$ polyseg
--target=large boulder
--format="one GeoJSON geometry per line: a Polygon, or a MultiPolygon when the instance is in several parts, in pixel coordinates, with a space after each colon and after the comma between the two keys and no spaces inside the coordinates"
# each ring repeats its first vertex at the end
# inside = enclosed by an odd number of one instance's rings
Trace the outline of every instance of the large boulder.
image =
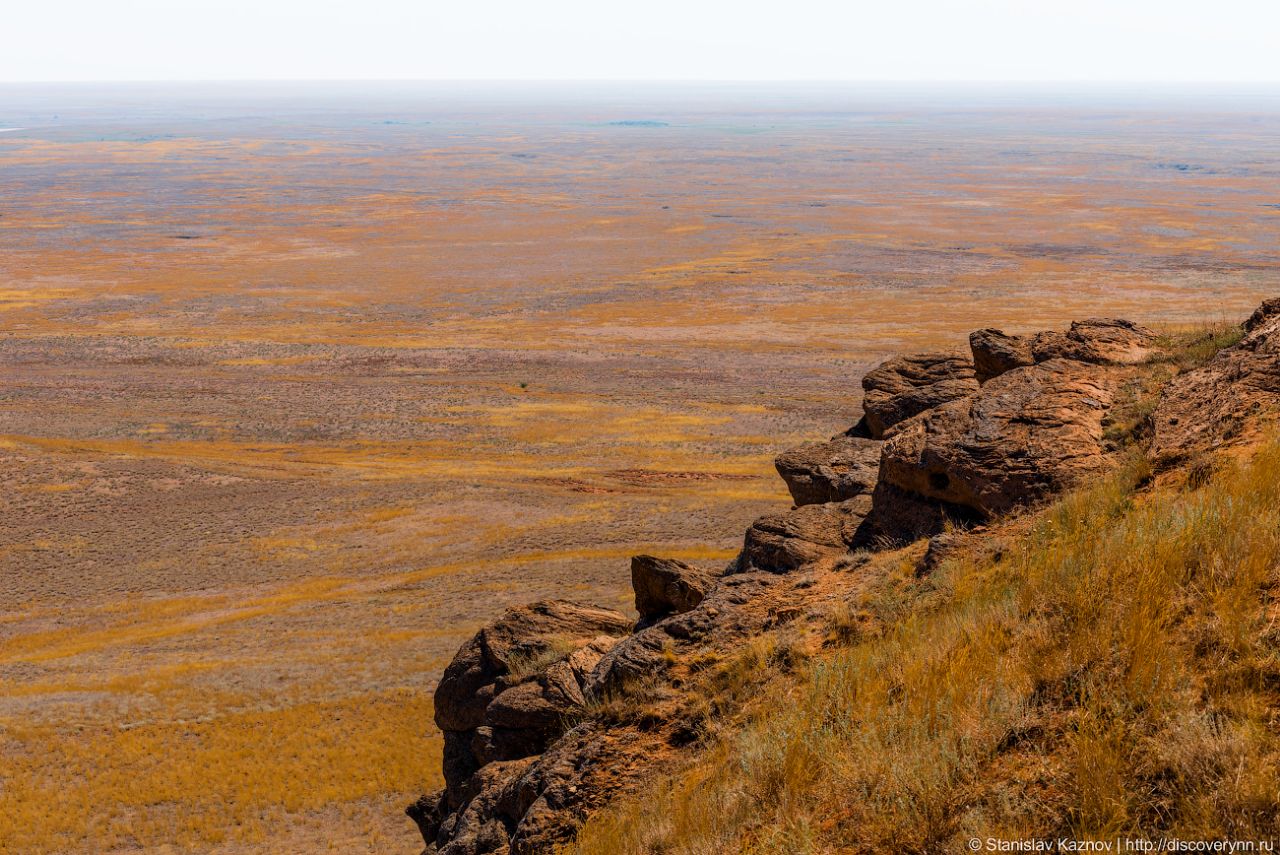
{"type": "Polygon", "coordinates": [[[968,508],[981,519],[1038,501],[1106,467],[1102,422],[1119,381],[1114,371],[1076,361],[1058,359],[1015,369],[989,380],[976,395],[938,407],[905,424],[887,441],[881,465],[881,478],[901,489],[938,502],[968,508]]]}
{"type": "Polygon", "coordinates": [[[980,384],[1010,370],[1034,364],[1030,339],[1020,336],[1007,334],[997,329],[988,328],[972,332],[969,337],[976,378],[980,384]]]}
{"type": "Polygon", "coordinates": [[[873,493],[871,510],[857,531],[851,544],[853,548],[878,550],[897,546],[940,533],[951,523],[969,524],[979,517],[969,509],[927,498],[882,479],[873,493]]]}
{"type": "Polygon", "coordinates": [[[1257,416],[1280,405],[1280,298],[1265,301],[1244,324],[1245,336],[1238,344],[1222,350],[1203,366],[1175,376],[1162,390],[1161,399],[1153,415],[1152,459],[1161,465],[1170,465],[1248,436],[1257,416]]]}
{"type": "Polygon", "coordinates": [[[630,630],[630,622],[618,611],[561,600],[548,600],[509,609],[497,620],[482,629],[460,649],[443,674],[435,694],[435,721],[444,734],[443,769],[447,804],[456,811],[474,797],[475,775],[490,763],[515,760],[541,753],[586,701],[581,687],[605,651],[630,630]]]}
{"type": "Polygon", "coordinates": [[[881,439],[897,424],[922,412],[973,393],[978,387],[972,362],[961,355],[950,353],[925,353],[896,357],[884,362],[863,377],[864,399],[863,403],[865,427],[872,438],[881,439]]]}
{"type": "Polygon", "coordinates": [[[435,722],[443,731],[466,731],[485,724],[485,711],[499,688],[499,680],[528,663],[547,656],[557,650],[566,651],[583,646],[601,636],[623,636],[629,631],[630,625],[625,616],[614,610],[560,600],[548,600],[509,609],[497,620],[483,628],[460,649],[444,672],[435,694],[435,722]]]}
{"type": "Polygon", "coordinates": [[[784,513],[768,515],[755,521],[746,533],[740,569],[744,571],[760,570],[775,573],[788,573],[824,558],[838,556],[848,550],[871,507],[871,497],[860,496],[845,502],[800,506],[784,513]]]}
{"type": "Polygon", "coordinates": [[[1152,355],[1157,337],[1155,332],[1143,326],[1126,320],[1102,318],[1094,318],[1072,323],[1066,332],[1042,332],[1035,335],[1031,342],[1032,355],[1037,363],[1057,359],[1065,359],[1101,365],[1113,364],[1122,365],[1140,364],[1152,355]]]}
{"type": "Polygon", "coordinates": [[[775,460],[775,467],[786,484],[796,506],[840,502],[871,493],[877,481],[882,442],[846,434],[835,437],[827,442],[809,443],[782,453],[775,460]]]}
{"type": "Polygon", "coordinates": [[[631,558],[631,576],[636,608],[642,623],[648,623],[671,614],[678,614],[690,611],[702,601],[715,579],[711,573],[678,560],[639,555],[631,558]]]}

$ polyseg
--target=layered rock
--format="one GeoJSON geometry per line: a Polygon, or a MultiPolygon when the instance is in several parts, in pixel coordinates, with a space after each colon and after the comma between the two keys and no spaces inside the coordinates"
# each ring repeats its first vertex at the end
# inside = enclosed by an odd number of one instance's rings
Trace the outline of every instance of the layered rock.
{"type": "Polygon", "coordinates": [[[1036,362],[1032,352],[1031,341],[1026,337],[1007,334],[997,329],[988,328],[972,332],[969,338],[976,378],[980,384],[1015,368],[1032,365],[1036,362]]]}
{"type": "Polygon", "coordinates": [[[1245,335],[1239,343],[1222,350],[1204,366],[1176,376],[1165,387],[1153,417],[1152,459],[1165,466],[1217,449],[1245,435],[1251,420],[1264,410],[1274,407],[1280,394],[1280,298],[1262,304],[1244,324],[1245,335]]]}
{"type": "MultiPolygon", "coordinates": [[[[445,789],[409,807],[431,850],[451,855],[544,853],[568,841],[587,816],[668,750],[691,739],[669,700],[694,670],[692,662],[729,658],[749,639],[799,614],[810,589],[864,564],[836,561],[853,549],[877,549],[930,536],[916,569],[921,575],[934,572],[969,541],[958,530],[1042,500],[1113,464],[1102,426],[1122,387],[1152,355],[1157,341],[1152,331],[1126,321],[1095,319],[1072,324],[1067,331],[1015,336],[988,328],[970,336],[973,361],[948,353],[893,358],[866,375],[865,419],[848,434],[788,451],[775,461],[796,507],[758,519],[747,531],[740,556],[723,575],[673,560],[637,555],[630,565],[639,623],[607,609],[554,600],[510,610],[464,645],[446,671],[436,692],[436,722],[444,732],[445,789]],[[630,694],[636,686],[645,687],[644,724],[621,728],[583,710],[630,694]]],[[[1227,443],[1241,431],[1242,418],[1280,403],[1280,299],[1266,302],[1245,324],[1246,337],[1201,368],[1177,376],[1168,384],[1155,414],[1153,452],[1172,461],[1227,443]]]]}
{"type": "Polygon", "coordinates": [[[872,438],[881,439],[897,424],[929,409],[973,393],[978,387],[973,365],[966,357],[950,353],[927,353],[894,357],[866,374],[862,381],[864,392],[863,406],[865,427],[872,438]]]}
{"type": "Polygon", "coordinates": [[[585,646],[601,637],[619,637],[630,632],[630,622],[620,613],[613,610],[561,600],[548,600],[508,609],[499,619],[483,628],[460,649],[444,672],[435,694],[435,718],[437,726],[444,731],[469,731],[487,724],[486,711],[496,696],[521,680],[521,670],[557,651],[569,652],[585,646]]]}
{"type": "Polygon", "coordinates": [[[793,580],[786,576],[767,572],[749,570],[728,575],[719,580],[708,596],[694,610],[669,617],[638,631],[611,648],[599,661],[586,684],[586,691],[591,697],[606,698],[623,690],[629,684],[646,677],[660,676],[672,662],[671,654],[683,648],[716,643],[727,648],[760,629],[768,615],[752,612],[751,606],[759,600],[764,592],[793,580]]]}
{"type": "Polygon", "coordinates": [[[631,558],[631,579],[635,601],[635,607],[643,624],[651,623],[670,614],[680,614],[692,610],[704,599],[714,580],[713,574],[677,560],[640,555],[631,558]]]}
{"type": "Polygon", "coordinates": [[[969,509],[926,497],[900,487],[882,477],[873,494],[871,509],[859,527],[850,546],[855,548],[868,549],[886,549],[938,534],[950,524],[968,526],[981,518],[969,509]]]}
{"type": "Polygon", "coordinates": [[[1157,337],[1154,331],[1129,321],[1104,318],[1094,318],[1072,323],[1065,333],[1055,331],[1038,333],[1031,338],[1032,355],[1037,363],[1057,359],[1064,359],[1100,365],[1132,365],[1141,363],[1151,356],[1157,337]]]}
{"type": "Polygon", "coordinates": [[[754,522],[746,533],[740,566],[745,570],[761,570],[774,573],[787,573],[824,558],[834,557],[846,552],[855,541],[860,527],[871,509],[871,497],[859,496],[846,502],[803,505],[783,513],[764,516],[754,522]]]}
{"type": "Polygon", "coordinates": [[[1038,501],[1106,467],[1107,460],[1103,447],[1103,417],[1113,400],[1118,381],[1116,376],[1087,363],[1059,359],[1014,369],[989,380],[976,395],[938,407],[901,426],[885,447],[880,474],[886,482],[922,497],[967,508],[986,518],[1038,501]]]}
{"type": "Polygon", "coordinates": [[[440,793],[415,803],[410,810],[429,845],[439,844],[445,852],[488,852],[490,841],[503,838],[493,823],[496,792],[529,764],[516,762],[540,754],[561,734],[585,703],[583,686],[604,653],[631,630],[631,622],[617,611],[560,600],[550,600],[513,608],[479,631],[461,648],[443,674],[435,694],[435,720],[443,735],[443,770],[446,786],[440,793]],[[478,814],[487,817],[483,823],[473,821],[478,814]]]}
{"type": "Polygon", "coordinates": [[[824,442],[806,444],[783,453],[775,459],[775,468],[786,484],[796,506],[846,501],[872,492],[878,479],[881,442],[867,438],[844,434],[824,442]]]}
{"type": "MultiPolygon", "coordinates": [[[[599,721],[583,720],[543,745],[540,754],[513,759],[472,755],[477,767],[462,771],[451,758],[450,733],[446,731],[445,790],[418,800],[407,809],[427,841],[427,851],[448,855],[481,855],[498,852],[525,855],[549,852],[569,840],[587,815],[642,767],[636,767],[635,756],[647,756],[640,746],[675,738],[681,731],[677,725],[670,736],[613,733],[599,721]]],[[[660,677],[672,661],[694,649],[727,655],[764,629],[774,616],[770,609],[759,607],[766,591],[790,583],[791,577],[750,571],[717,580],[704,599],[687,611],[666,616],[620,640],[611,639],[586,675],[571,664],[582,698],[609,699],[642,679],[660,677]]],[[[537,647],[544,626],[517,612],[513,620],[502,619],[476,635],[492,634],[510,640],[521,628],[532,633],[524,647],[537,647]]],[[[527,699],[518,687],[541,681],[528,680],[499,693],[487,704],[487,713],[515,694],[506,709],[525,709],[527,699]]],[[[528,719],[519,719],[541,733],[547,722],[540,705],[535,704],[528,719]]],[[[473,661],[470,642],[459,655],[473,661]]],[[[596,639],[578,650],[600,649],[596,639]]],[[[617,628],[614,620],[602,620],[609,629],[617,628]]],[[[555,604],[558,612],[573,604],[555,604]]],[[[461,670],[472,673],[474,664],[461,670]]]]}

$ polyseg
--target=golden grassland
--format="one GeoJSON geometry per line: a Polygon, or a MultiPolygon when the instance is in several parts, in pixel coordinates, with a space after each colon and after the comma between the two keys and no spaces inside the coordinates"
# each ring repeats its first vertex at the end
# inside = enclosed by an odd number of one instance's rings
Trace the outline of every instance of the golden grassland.
{"type": "Polygon", "coordinates": [[[422,731],[431,714],[431,700],[427,692],[390,691],[372,695],[355,695],[338,701],[297,703],[279,709],[224,713],[191,721],[144,722],[102,727],[58,728],[10,724],[0,730],[0,749],[5,755],[4,787],[0,790],[0,839],[6,852],[52,853],[152,848],[165,844],[202,850],[225,843],[261,844],[283,823],[306,820],[307,813],[331,806],[391,798],[404,801],[438,785],[437,767],[421,762],[420,752],[438,752],[440,744],[422,731]],[[414,740],[414,750],[406,750],[406,739],[414,740]]]}
{"type": "Polygon", "coordinates": [[[775,677],[741,729],[716,741],[687,767],[590,820],[570,851],[580,853],[917,852],[961,851],[967,837],[1110,839],[1164,832],[1187,839],[1266,839],[1280,831],[1280,691],[1280,439],[1273,438],[1244,461],[1222,462],[1206,483],[1162,480],[1152,487],[1147,463],[1138,455],[1115,477],[1071,495],[999,536],[990,549],[946,562],[927,580],[915,579],[912,560],[891,559],[884,579],[833,619],[834,646],[787,674],[763,655],[756,662],[775,677]]]}
{"type": "Polygon", "coordinates": [[[699,118],[651,137],[582,121],[503,127],[447,119],[410,130],[331,116],[332,126],[245,119],[226,132],[147,111],[157,139],[100,139],[90,118],[2,136],[0,154],[16,175],[0,226],[0,393],[0,570],[6,581],[0,635],[0,847],[22,852],[316,851],[387,852],[417,845],[401,803],[429,784],[439,767],[426,700],[442,666],[467,635],[506,605],[552,594],[628,607],[626,558],[642,550],[712,564],[730,559],[749,520],[788,502],[769,460],[784,447],[835,433],[856,421],[862,370],[903,349],[963,348],[967,331],[993,322],[1019,332],[1104,313],[1157,323],[1248,311],[1273,284],[1274,176],[1256,165],[1274,136],[1270,119],[1175,116],[1141,126],[1073,114],[1018,128],[1004,115],[845,124],[764,116],[727,129],[699,118]],[[371,753],[329,752],[327,770],[267,749],[291,724],[322,746],[348,734],[371,753]],[[1156,168],[1173,149],[1216,168],[1180,173],[1156,168]],[[377,708],[382,725],[359,718],[363,701],[377,708]]]}

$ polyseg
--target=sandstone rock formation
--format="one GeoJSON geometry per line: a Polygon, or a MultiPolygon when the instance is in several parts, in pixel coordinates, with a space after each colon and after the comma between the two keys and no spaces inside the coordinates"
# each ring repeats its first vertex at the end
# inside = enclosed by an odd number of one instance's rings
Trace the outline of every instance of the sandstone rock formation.
{"type": "MultiPolygon", "coordinates": [[[[461,744],[446,731],[445,761],[446,789],[420,799],[407,808],[427,843],[426,851],[448,855],[479,855],[498,852],[525,855],[549,852],[569,839],[587,814],[627,778],[626,769],[635,767],[637,757],[651,756],[640,748],[676,739],[684,730],[674,721],[668,735],[619,736],[597,721],[585,721],[563,730],[555,740],[520,743],[521,750],[541,752],[517,758],[472,752],[469,765],[458,764],[450,746],[461,744]]],[[[727,654],[768,625],[776,613],[764,605],[766,591],[802,581],[769,573],[750,572],[722,578],[702,601],[688,611],[667,616],[619,641],[595,639],[566,659],[584,698],[609,699],[640,679],[660,676],[671,661],[695,648],[727,654]],[[570,659],[589,650],[594,666],[584,676],[570,659]]],[[[532,647],[546,634],[543,624],[513,610],[466,645],[455,662],[475,663],[474,645],[487,634],[509,638],[528,630],[532,647]]],[[[546,733],[542,706],[535,703],[520,732],[546,733]]],[[[502,691],[487,705],[486,712],[524,685],[543,686],[542,678],[523,677],[517,688],[502,691]]],[[[528,699],[522,692],[508,708],[523,709],[528,699]]],[[[554,604],[562,615],[572,604],[554,604]]],[[[611,618],[601,622],[610,629],[617,629],[611,618]]],[[[458,669],[471,674],[475,664],[458,669]]],[[[469,749],[476,733],[462,746],[469,749]]],[[[553,663],[539,674],[557,669],[553,663]]],[[[594,619],[582,628],[593,629],[594,619]]]]}
{"type": "Polygon", "coordinates": [[[921,412],[970,394],[978,388],[972,362],[958,354],[942,353],[926,353],[893,358],[867,373],[863,379],[865,425],[872,438],[881,439],[895,425],[921,412]]]}
{"type": "MultiPolygon", "coordinates": [[[[436,693],[436,723],[444,733],[444,790],[409,806],[431,852],[459,855],[546,853],[569,840],[588,814],[696,734],[679,712],[681,683],[693,671],[692,662],[731,656],[759,634],[801,614],[812,589],[866,564],[869,559],[845,560],[852,549],[873,550],[931,537],[916,559],[918,575],[933,573],[957,550],[973,547],[961,530],[1045,499],[1116,462],[1102,427],[1125,385],[1159,346],[1152,331],[1125,321],[1097,319],[1075,323],[1066,331],[1014,336],[986,328],[969,337],[974,361],[946,353],[894,358],[866,375],[863,422],[842,436],[782,453],[775,462],[796,507],[758,519],[746,533],[740,555],[723,574],[713,574],[674,560],[637,555],[631,562],[638,624],[611,610],[553,600],[510,610],[466,643],[446,670],[436,693]],[[641,685],[651,692],[642,723],[619,726],[596,712],[641,685]]],[[[1252,415],[1280,406],[1280,300],[1271,300],[1246,321],[1244,339],[1203,366],[1169,380],[1156,411],[1151,450],[1159,459],[1176,460],[1216,447],[1238,435],[1252,415]]]]}
{"type": "Polygon", "coordinates": [[[680,614],[692,610],[703,600],[713,581],[710,573],[677,560],[642,555],[631,558],[631,580],[635,598],[635,607],[640,616],[642,625],[672,614],[680,614]]]}
{"type": "MultiPolygon", "coordinates": [[[[461,835],[481,846],[498,834],[498,829],[487,822],[483,828],[470,828],[467,817],[493,813],[487,801],[471,806],[477,798],[492,799],[498,782],[506,783],[529,764],[512,763],[539,754],[565,729],[567,720],[584,705],[583,685],[603,654],[631,629],[631,622],[618,611],[553,599],[510,609],[496,621],[480,630],[456,655],[445,671],[435,693],[435,723],[444,734],[443,769],[446,785],[442,792],[415,803],[412,814],[429,842],[455,842],[461,835]]],[[[460,852],[493,850],[456,848],[460,852]]]]}
{"type": "Polygon", "coordinates": [[[1055,359],[1065,359],[1097,364],[1131,365],[1140,363],[1150,356],[1157,336],[1152,330],[1125,320],[1096,318],[1072,323],[1068,331],[1064,333],[1054,331],[1037,333],[1031,340],[1031,350],[1036,363],[1055,359]]]}
{"type": "Polygon", "coordinates": [[[844,434],[822,443],[810,443],[783,453],[775,459],[775,467],[787,486],[797,506],[845,501],[861,495],[868,495],[873,491],[878,478],[881,443],[875,440],[844,434]]]}
{"type": "Polygon", "coordinates": [[[1093,364],[1056,359],[1008,371],[988,381],[976,395],[940,406],[902,425],[886,445],[881,465],[881,477],[899,488],[923,497],[968,508],[985,518],[1040,500],[1107,466],[1103,446],[1102,418],[1113,401],[1117,380],[1093,364]]]}
{"type": "Polygon", "coordinates": [[[980,384],[1013,369],[1034,364],[1030,340],[1025,337],[1007,334],[1000,330],[988,328],[972,332],[969,338],[976,378],[980,384]]]}
{"type": "Polygon", "coordinates": [[[755,521],[746,533],[741,562],[743,569],[782,573],[790,572],[824,557],[832,557],[844,553],[854,543],[859,529],[871,508],[871,497],[860,496],[845,502],[802,505],[784,513],[765,516],[755,521]]]}
{"type": "Polygon", "coordinates": [[[1162,391],[1160,404],[1153,415],[1154,430],[1150,455],[1157,464],[1168,465],[1219,448],[1244,434],[1248,423],[1266,408],[1273,406],[1280,389],[1280,298],[1264,302],[1243,325],[1246,334],[1238,344],[1224,349],[1204,366],[1174,377],[1162,391]]]}

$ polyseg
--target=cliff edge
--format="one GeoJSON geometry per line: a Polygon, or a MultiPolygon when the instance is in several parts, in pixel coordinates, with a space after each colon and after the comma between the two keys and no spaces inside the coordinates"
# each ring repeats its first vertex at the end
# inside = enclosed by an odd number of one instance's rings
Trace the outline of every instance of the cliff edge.
{"type": "Polygon", "coordinates": [[[552,599],[509,610],[463,645],[436,688],[435,722],[444,734],[444,790],[424,796],[408,808],[431,854],[546,853],[571,842],[590,815],[675,766],[745,719],[766,670],[784,673],[823,648],[893,624],[895,616],[857,614],[858,595],[896,572],[918,589],[953,554],[982,554],[996,563],[1012,537],[1025,534],[1028,519],[1067,492],[1125,470],[1137,485],[1176,477],[1193,486],[1235,451],[1257,444],[1280,400],[1280,303],[1269,299],[1240,327],[1166,336],[1123,319],[1087,319],[1066,329],[1019,336],[988,328],[971,334],[967,351],[896,356],[864,377],[863,418],[843,434],[784,452],[775,464],[795,503],[750,525],[740,555],[725,568],[704,568],[654,556],[636,556],[631,567],[639,620],[587,604],[552,599]]]}

